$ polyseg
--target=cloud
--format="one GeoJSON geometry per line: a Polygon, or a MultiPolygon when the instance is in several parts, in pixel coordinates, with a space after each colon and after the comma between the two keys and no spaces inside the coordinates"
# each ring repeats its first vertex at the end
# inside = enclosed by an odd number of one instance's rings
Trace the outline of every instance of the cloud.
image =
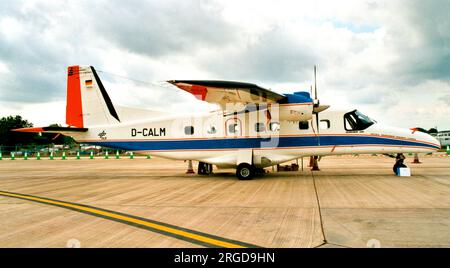
{"type": "Polygon", "coordinates": [[[295,34],[286,29],[281,28],[277,26],[262,34],[253,36],[246,35],[242,36],[243,40],[253,39],[250,41],[242,41],[234,46],[221,52],[219,50],[211,52],[211,56],[203,58],[202,63],[216,78],[236,79],[272,83],[277,81],[290,82],[302,80],[306,77],[306,71],[310,71],[315,62],[319,62],[319,58],[312,47],[304,40],[296,38],[295,34]]]}
{"type": "MultiPolygon", "coordinates": [[[[410,27],[414,33],[414,37],[409,44],[404,44],[404,51],[400,46],[398,52],[405,56],[403,66],[406,72],[414,74],[415,77],[421,79],[444,79],[450,82],[449,62],[450,64],[450,19],[445,10],[450,10],[450,2],[445,0],[438,0],[425,2],[423,1],[415,0],[407,5],[405,17],[406,26],[410,27]]],[[[398,33],[402,29],[397,29],[398,33]]]]}
{"type": "Polygon", "coordinates": [[[86,47],[80,44],[86,43],[83,34],[80,30],[76,19],[71,20],[69,11],[71,7],[67,2],[54,6],[46,2],[32,1],[22,1],[15,5],[7,4],[9,12],[0,16],[0,60],[4,66],[7,66],[8,73],[0,73],[0,97],[2,101],[20,102],[29,103],[61,100],[65,97],[66,69],[76,59],[88,59],[92,62],[96,62],[96,56],[92,53],[99,49],[86,47]]]}
{"type": "Polygon", "coordinates": [[[115,43],[123,49],[152,57],[162,57],[168,55],[190,53],[204,47],[215,46],[222,47],[236,39],[236,29],[223,21],[220,8],[204,1],[134,1],[103,1],[104,8],[92,8],[89,13],[90,19],[89,23],[100,36],[115,43]]]}

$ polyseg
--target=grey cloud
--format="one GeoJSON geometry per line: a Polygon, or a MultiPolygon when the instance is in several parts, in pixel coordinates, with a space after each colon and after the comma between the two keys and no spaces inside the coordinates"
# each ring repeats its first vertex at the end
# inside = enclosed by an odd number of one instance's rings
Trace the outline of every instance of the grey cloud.
{"type": "Polygon", "coordinates": [[[64,71],[58,63],[61,55],[54,50],[49,50],[45,43],[45,40],[41,40],[36,36],[30,36],[21,42],[9,42],[4,36],[0,36],[0,49],[1,61],[7,64],[9,71],[7,74],[1,74],[0,89],[0,98],[4,101],[18,101],[31,102],[54,99],[62,96],[60,89],[64,89],[63,85],[64,81],[64,71]]]}
{"type": "Polygon", "coordinates": [[[66,90],[66,66],[88,59],[87,62],[94,63],[98,60],[95,55],[87,53],[90,49],[86,47],[86,43],[83,37],[83,31],[65,15],[59,15],[67,6],[63,4],[52,7],[40,5],[33,8],[21,9],[20,2],[14,2],[15,6],[9,2],[7,14],[1,13],[0,19],[7,17],[14,19],[23,29],[23,33],[13,33],[9,36],[5,34],[0,34],[0,61],[8,67],[9,72],[0,74],[0,97],[2,101],[21,102],[45,102],[64,98],[66,90]],[[55,20],[51,18],[60,16],[55,20]]]}
{"type": "Polygon", "coordinates": [[[446,95],[445,95],[441,97],[437,100],[442,101],[445,103],[449,106],[450,106],[450,94],[446,95]]]}
{"type": "Polygon", "coordinates": [[[397,51],[401,56],[396,69],[401,75],[405,84],[414,84],[419,83],[425,80],[434,79],[450,81],[450,17],[448,13],[450,9],[450,1],[446,0],[423,1],[419,0],[412,1],[404,1],[402,7],[402,12],[404,17],[405,23],[399,26],[391,33],[392,35],[401,34],[403,27],[408,27],[412,29],[417,36],[413,40],[414,44],[406,43],[402,40],[396,40],[397,51]]]}
{"type": "MultiPolygon", "coordinates": [[[[219,8],[205,1],[140,1],[135,0],[131,1],[107,1],[102,8],[92,8],[90,26],[95,28],[97,34],[115,43],[123,49],[153,57],[159,57],[173,54],[190,53],[196,49],[211,46],[222,46],[236,38],[236,29],[224,22],[219,8]]],[[[99,3],[93,3],[96,7],[99,3]]]]}
{"type": "Polygon", "coordinates": [[[283,29],[279,27],[274,27],[273,29],[259,36],[256,42],[247,42],[248,36],[240,36],[242,49],[237,50],[225,51],[217,54],[217,57],[204,59],[205,68],[208,68],[216,77],[220,77],[226,79],[238,79],[246,81],[260,81],[272,83],[304,81],[305,77],[310,77],[311,70],[313,65],[322,63],[322,59],[316,55],[314,50],[306,44],[300,42],[290,35],[283,29]]]}
{"type": "MultiPolygon", "coordinates": [[[[195,50],[207,47],[219,47],[235,39],[236,30],[224,22],[219,13],[220,8],[206,1],[125,1],[108,1],[98,2],[80,1],[76,3],[64,2],[53,5],[38,5],[23,10],[21,1],[1,1],[0,6],[0,18],[11,17],[18,21],[25,30],[24,36],[14,39],[0,35],[0,61],[8,65],[10,74],[1,74],[0,89],[0,98],[5,101],[40,102],[63,98],[65,91],[65,71],[67,66],[71,64],[87,63],[102,68],[99,56],[94,54],[103,46],[115,47],[152,58],[170,57],[174,55],[195,55],[195,50]]],[[[131,70],[134,78],[148,80],[153,78],[147,70],[131,70]]],[[[133,69],[137,66],[128,66],[133,69]]]]}
{"type": "MultiPolygon", "coordinates": [[[[395,5],[380,4],[376,7],[378,11],[384,9],[384,18],[381,25],[387,30],[384,40],[384,45],[387,50],[393,52],[397,59],[383,72],[367,66],[358,70],[358,73],[353,73],[352,79],[343,79],[331,82],[329,86],[338,90],[344,90],[352,93],[352,101],[362,105],[372,105],[381,110],[388,109],[399,102],[398,98],[406,98],[415,91],[416,86],[427,83],[427,81],[436,80],[450,82],[450,18],[447,13],[450,8],[450,2],[446,0],[424,1],[417,0],[411,1],[407,0],[395,2],[387,1],[395,5]],[[387,16],[396,16],[391,19],[387,16]]],[[[432,88],[421,87],[421,94],[428,94],[432,93],[432,88]]]]}
{"type": "Polygon", "coordinates": [[[352,91],[350,95],[351,99],[355,104],[366,105],[374,105],[380,107],[384,110],[399,103],[399,99],[403,97],[398,88],[391,88],[393,89],[387,88],[379,87],[377,88],[368,88],[357,90],[352,91]]]}
{"type": "Polygon", "coordinates": [[[207,70],[213,78],[252,81],[289,82],[304,79],[306,70],[309,79],[312,65],[319,63],[319,59],[311,48],[301,43],[288,33],[281,27],[275,27],[271,30],[259,36],[258,41],[250,44],[247,40],[250,38],[240,29],[226,23],[220,14],[221,8],[203,1],[161,2],[152,1],[142,4],[117,1],[103,9],[97,9],[92,13],[90,25],[94,27],[99,35],[108,40],[112,41],[123,49],[155,58],[182,56],[188,56],[195,62],[200,69],[207,70]],[[217,52],[210,56],[196,57],[197,50],[206,49],[217,52]]]}
{"type": "Polygon", "coordinates": [[[19,1],[21,0],[17,1],[1,1],[0,4],[0,15],[5,16],[3,15],[8,15],[15,14],[19,11],[19,7],[23,4],[23,1],[19,1]]]}

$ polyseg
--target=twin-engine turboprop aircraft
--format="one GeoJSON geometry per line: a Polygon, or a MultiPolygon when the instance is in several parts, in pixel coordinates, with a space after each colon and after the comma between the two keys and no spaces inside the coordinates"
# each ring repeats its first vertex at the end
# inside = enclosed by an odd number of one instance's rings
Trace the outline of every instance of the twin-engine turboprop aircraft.
{"type": "Polygon", "coordinates": [[[378,123],[357,110],[335,111],[328,110],[329,106],[320,105],[315,86],[315,98],[311,99],[309,92],[298,92],[291,94],[279,94],[253,84],[236,82],[216,81],[173,80],[169,83],[194,95],[202,101],[219,104],[222,109],[211,113],[190,115],[156,111],[125,108],[113,105],[94,67],[70,66],[68,70],[66,120],[68,127],[59,128],[51,127],[18,129],[17,131],[34,132],[53,132],[71,136],[78,142],[154,155],[172,159],[199,161],[199,174],[211,174],[212,166],[236,168],[236,176],[240,179],[251,179],[257,170],[305,156],[317,156],[351,154],[391,154],[414,153],[430,153],[440,148],[439,142],[429,135],[421,132],[385,126],[378,123]]]}

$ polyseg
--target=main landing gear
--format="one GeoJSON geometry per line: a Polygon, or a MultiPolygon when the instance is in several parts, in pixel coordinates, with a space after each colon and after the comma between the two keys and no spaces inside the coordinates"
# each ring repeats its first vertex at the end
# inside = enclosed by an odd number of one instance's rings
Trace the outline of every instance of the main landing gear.
{"type": "MultiPolygon", "coordinates": [[[[256,168],[256,167],[247,163],[242,163],[237,166],[236,171],[236,176],[237,176],[239,180],[251,180],[255,175],[260,173],[262,174],[264,173],[264,169],[260,168],[256,168]]],[[[211,175],[213,170],[213,168],[212,164],[205,163],[203,162],[199,162],[198,165],[198,174],[201,175],[211,175]]]]}
{"type": "Polygon", "coordinates": [[[198,165],[198,174],[201,175],[211,175],[213,170],[213,168],[212,164],[205,163],[203,162],[199,162],[198,165]]]}
{"type": "Polygon", "coordinates": [[[238,165],[236,171],[236,176],[237,176],[239,180],[251,180],[255,174],[256,170],[254,166],[247,163],[242,163],[238,165]]]}
{"type": "Polygon", "coordinates": [[[398,168],[403,168],[407,167],[404,163],[405,157],[402,153],[398,153],[400,154],[397,154],[396,158],[396,162],[394,166],[393,165],[393,170],[396,175],[398,175],[398,168]]]}

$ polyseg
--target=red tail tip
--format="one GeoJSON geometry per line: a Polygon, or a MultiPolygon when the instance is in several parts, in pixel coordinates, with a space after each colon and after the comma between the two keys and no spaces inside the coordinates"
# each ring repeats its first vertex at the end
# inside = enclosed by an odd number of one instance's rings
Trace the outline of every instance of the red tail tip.
{"type": "Polygon", "coordinates": [[[82,102],[81,92],[80,77],[79,71],[80,69],[78,65],[73,66],[68,66],[67,91],[66,118],[66,123],[67,125],[76,127],[83,128],[82,102]]]}

